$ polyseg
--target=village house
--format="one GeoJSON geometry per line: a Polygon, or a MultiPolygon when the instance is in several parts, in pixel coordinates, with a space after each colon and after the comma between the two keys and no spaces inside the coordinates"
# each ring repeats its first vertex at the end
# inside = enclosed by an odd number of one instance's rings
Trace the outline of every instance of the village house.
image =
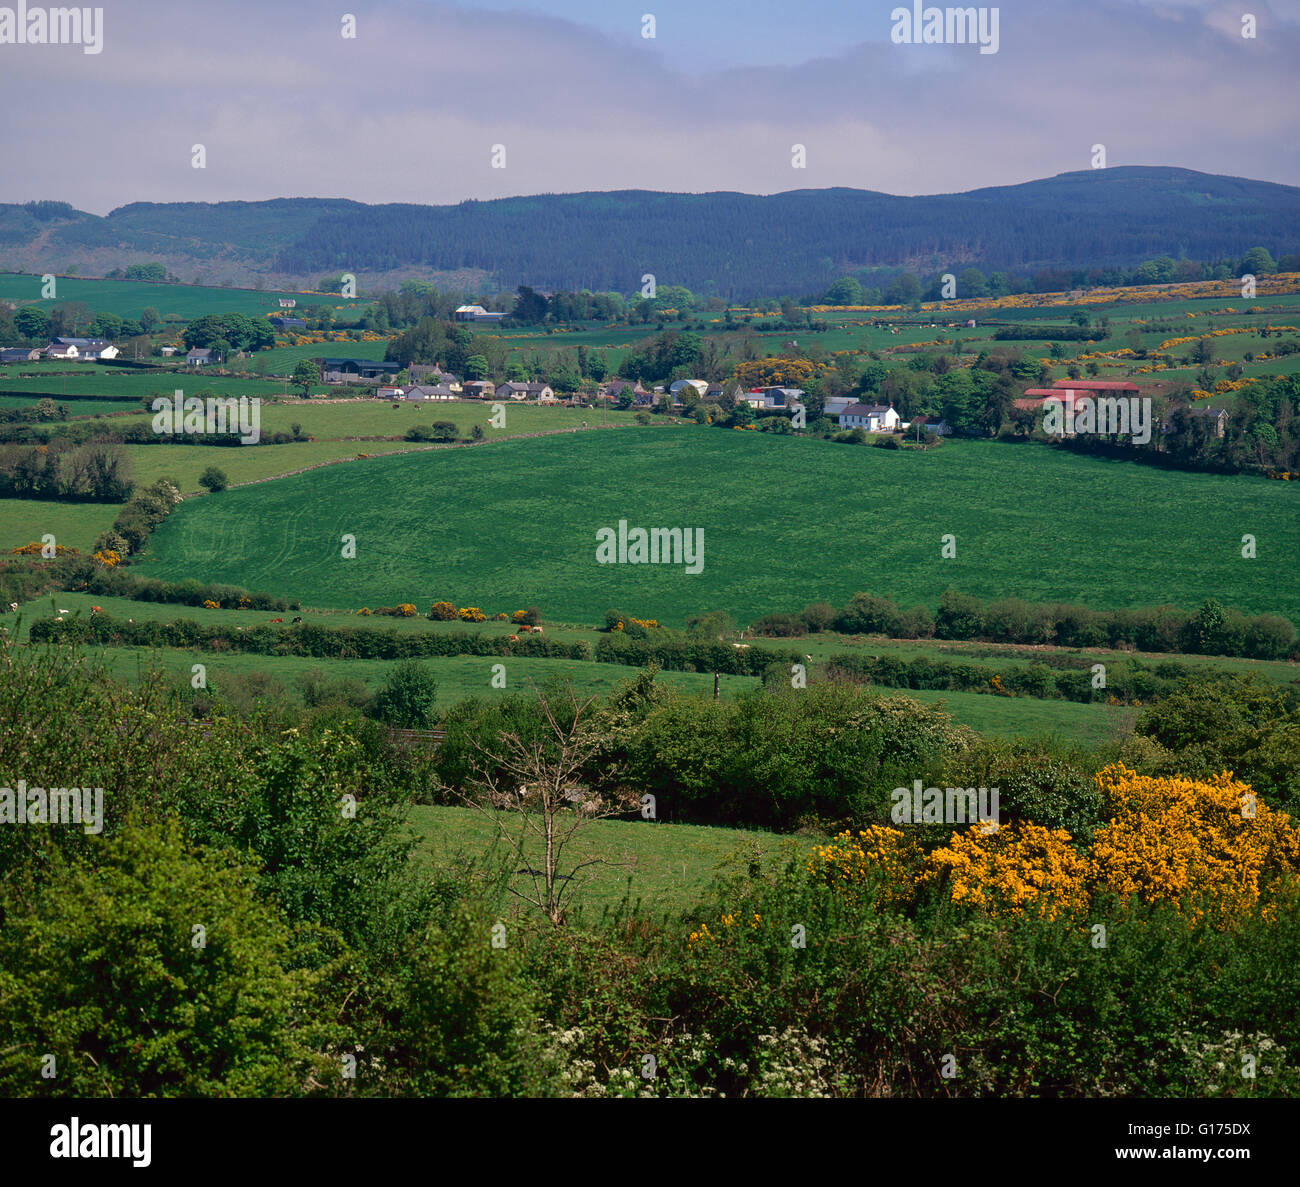
{"type": "Polygon", "coordinates": [[[85,361],[92,361],[100,359],[115,359],[118,355],[118,349],[106,340],[74,337],[54,337],[41,353],[47,358],[56,359],[73,359],[85,361]]]}
{"type": "Polygon", "coordinates": [[[531,399],[539,401],[549,401],[554,399],[554,393],[550,386],[542,383],[530,383],[508,382],[499,386],[496,390],[496,395],[516,400],[524,400],[531,399]]]}
{"type": "Polygon", "coordinates": [[[624,394],[639,395],[646,391],[639,380],[634,383],[621,379],[617,379],[607,383],[604,388],[604,394],[611,398],[618,398],[624,394]]]}
{"type": "Polygon", "coordinates": [[[860,427],[870,432],[893,432],[898,429],[902,419],[892,405],[867,404],[857,403],[848,406],[839,416],[839,424],[841,428],[851,428],[860,427]]]}
{"type": "Polygon", "coordinates": [[[186,364],[192,366],[201,366],[213,364],[217,361],[211,348],[191,348],[186,355],[186,364]]]}
{"type": "Polygon", "coordinates": [[[406,369],[411,382],[416,383],[430,381],[434,384],[447,386],[453,391],[458,393],[463,389],[460,377],[448,371],[443,371],[439,364],[420,364],[412,363],[406,369]]]}
{"type": "Polygon", "coordinates": [[[278,303],[279,307],[285,309],[291,309],[296,307],[296,299],[290,298],[279,298],[278,303]]]}

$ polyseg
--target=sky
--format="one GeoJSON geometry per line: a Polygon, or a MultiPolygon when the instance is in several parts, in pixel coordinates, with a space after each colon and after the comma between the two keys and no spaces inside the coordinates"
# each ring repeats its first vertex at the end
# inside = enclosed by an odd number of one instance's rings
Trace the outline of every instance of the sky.
{"type": "Polygon", "coordinates": [[[258,200],[276,197],[344,197],[366,202],[442,203],[546,192],[631,189],[766,193],[841,185],[898,194],[948,193],[1090,169],[1102,144],[1107,165],[1165,165],[1300,185],[1300,0],[1016,0],[973,8],[997,9],[997,50],[986,54],[975,44],[896,44],[900,0],[355,0],[226,0],[202,5],[159,0],[103,0],[102,48],[5,43],[5,16],[20,0],[0,0],[0,202],[58,199],[98,214],[131,202],[258,200]],[[1243,37],[1242,13],[1254,15],[1255,37],[1243,37]]]}

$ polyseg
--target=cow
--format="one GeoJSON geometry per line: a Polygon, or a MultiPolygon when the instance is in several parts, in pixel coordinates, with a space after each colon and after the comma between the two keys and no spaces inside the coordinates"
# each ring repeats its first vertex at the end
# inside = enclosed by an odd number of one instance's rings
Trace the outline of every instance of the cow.
{"type": "Polygon", "coordinates": [[[281,616],[270,620],[272,624],[282,624],[284,620],[281,616]]]}
{"type": "Polygon", "coordinates": [[[298,624],[303,621],[301,615],[292,619],[293,624],[298,624]]]}

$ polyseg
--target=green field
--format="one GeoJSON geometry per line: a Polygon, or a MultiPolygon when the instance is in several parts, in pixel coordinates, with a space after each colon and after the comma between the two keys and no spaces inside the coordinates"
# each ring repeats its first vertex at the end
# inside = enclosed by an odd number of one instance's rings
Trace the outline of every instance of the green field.
{"type": "Polygon", "coordinates": [[[78,503],[24,499],[0,499],[0,552],[40,540],[45,533],[53,534],[59,544],[90,552],[95,538],[112,526],[120,509],[120,504],[102,503],[78,503]]]}
{"type": "MultiPolygon", "coordinates": [[[[21,397],[24,393],[48,394],[57,400],[60,395],[72,395],[139,399],[155,393],[170,395],[178,388],[191,395],[205,388],[223,396],[283,396],[287,388],[283,381],[252,379],[207,374],[193,368],[160,368],[152,370],[110,373],[86,372],[68,375],[52,373],[0,378],[0,392],[21,397]]],[[[75,408],[69,406],[69,414],[76,414],[75,408]]]]}
{"type": "MultiPolygon", "coordinates": [[[[591,867],[592,877],[573,890],[573,904],[589,917],[618,907],[624,899],[643,916],[671,920],[700,901],[707,887],[724,870],[727,859],[741,849],[754,845],[767,854],[786,844],[806,854],[819,839],[809,836],[782,837],[772,833],[649,821],[600,820],[584,825],[572,843],[573,864],[597,856],[609,864],[591,867]]],[[[494,819],[474,808],[421,806],[412,809],[411,822],[422,843],[417,855],[431,864],[447,866],[458,858],[481,859],[490,852],[499,832],[494,819]]]]}
{"type": "MultiPolygon", "coordinates": [[[[82,301],[98,312],[110,312],[122,317],[137,318],[146,307],[152,306],[164,317],[173,314],[188,320],[210,313],[241,312],[255,317],[273,311],[279,314],[278,297],[296,298],[298,305],[321,304],[360,310],[368,306],[370,301],[344,301],[339,295],[298,292],[278,292],[178,284],[152,284],[132,281],[63,277],[56,277],[56,298],[41,299],[42,277],[28,274],[0,273],[0,300],[34,304],[46,309],[63,302],[82,301]]],[[[298,311],[284,311],[291,316],[298,311]]]]}
{"type": "Polygon", "coordinates": [[[1293,487],[1260,479],[1171,472],[1023,446],[956,441],[929,453],[846,447],[813,440],[692,427],[634,434],[587,433],[429,452],[328,469],[185,504],[154,534],[143,571],[172,579],[195,576],[309,599],[313,604],[345,608],[447,597],[459,604],[538,604],[549,618],[596,622],[610,606],[675,625],[703,609],[727,609],[744,622],[772,610],[796,610],[817,598],[840,604],[859,589],[932,606],[948,586],[989,599],[1015,593],[1031,601],[1072,600],[1103,608],[1167,603],[1192,608],[1210,594],[1243,611],[1284,613],[1300,621],[1300,585],[1293,576],[1300,535],[1293,487]],[[693,576],[681,565],[596,564],[597,530],[622,520],[630,525],[705,529],[704,570],[693,576]],[[342,535],[356,536],[357,558],[341,559],[342,535]],[[1245,532],[1257,537],[1258,558],[1240,556],[1245,532]],[[941,557],[944,534],[956,536],[957,557],[941,557]]]}

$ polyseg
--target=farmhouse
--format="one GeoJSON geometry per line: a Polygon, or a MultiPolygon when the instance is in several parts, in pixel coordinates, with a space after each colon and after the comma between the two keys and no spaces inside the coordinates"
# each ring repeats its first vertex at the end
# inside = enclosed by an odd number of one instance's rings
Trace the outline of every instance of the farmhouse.
{"type": "Polygon", "coordinates": [[[438,364],[419,364],[413,363],[408,366],[407,371],[412,382],[419,383],[430,380],[435,384],[442,384],[457,392],[461,391],[462,385],[459,376],[452,373],[443,371],[438,364]]]}
{"type": "Polygon", "coordinates": [[[321,357],[311,360],[321,368],[322,382],[335,384],[344,383],[376,383],[383,378],[396,375],[402,368],[399,363],[362,359],[321,357]]]}
{"type": "Polygon", "coordinates": [[[197,366],[209,365],[216,362],[213,350],[209,348],[192,348],[186,355],[186,365],[197,366]]]}
{"type": "Polygon", "coordinates": [[[278,306],[283,309],[291,309],[296,307],[296,299],[288,298],[278,298],[278,306]]]}
{"type": "Polygon", "coordinates": [[[1224,438],[1228,417],[1228,410],[1224,407],[1207,407],[1188,408],[1187,415],[1192,423],[1201,423],[1208,435],[1218,438],[1224,438]]]}
{"type": "Polygon", "coordinates": [[[54,337],[41,353],[47,358],[92,360],[117,358],[118,349],[105,340],[73,337],[54,337]]]}
{"type": "Polygon", "coordinates": [[[486,322],[499,322],[507,315],[503,312],[489,312],[480,305],[463,305],[457,308],[454,315],[457,321],[486,322]]]}
{"type": "Polygon", "coordinates": [[[621,379],[611,381],[605,385],[604,391],[607,396],[616,398],[624,394],[640,395],[645,391],[639,380],[634,383],[621,379]]]}
{"type": "Polygon", "coordinates": [[[554,392],[550,386],[542,383],[529,383],[507,382],[496,389],[496,394],[516,400],[534,399],[540,401],[549,401],[554,399],[554,392]]]}
{"type": "Polygon", "coordinates": [[[839,424],[841,428],[861,427],[871,432],[893,432],[900,426],[901,418],[892,405],[886,406],[877,404],[871,405],[858,403],[849,405],[839,416],[839,424]]]}

